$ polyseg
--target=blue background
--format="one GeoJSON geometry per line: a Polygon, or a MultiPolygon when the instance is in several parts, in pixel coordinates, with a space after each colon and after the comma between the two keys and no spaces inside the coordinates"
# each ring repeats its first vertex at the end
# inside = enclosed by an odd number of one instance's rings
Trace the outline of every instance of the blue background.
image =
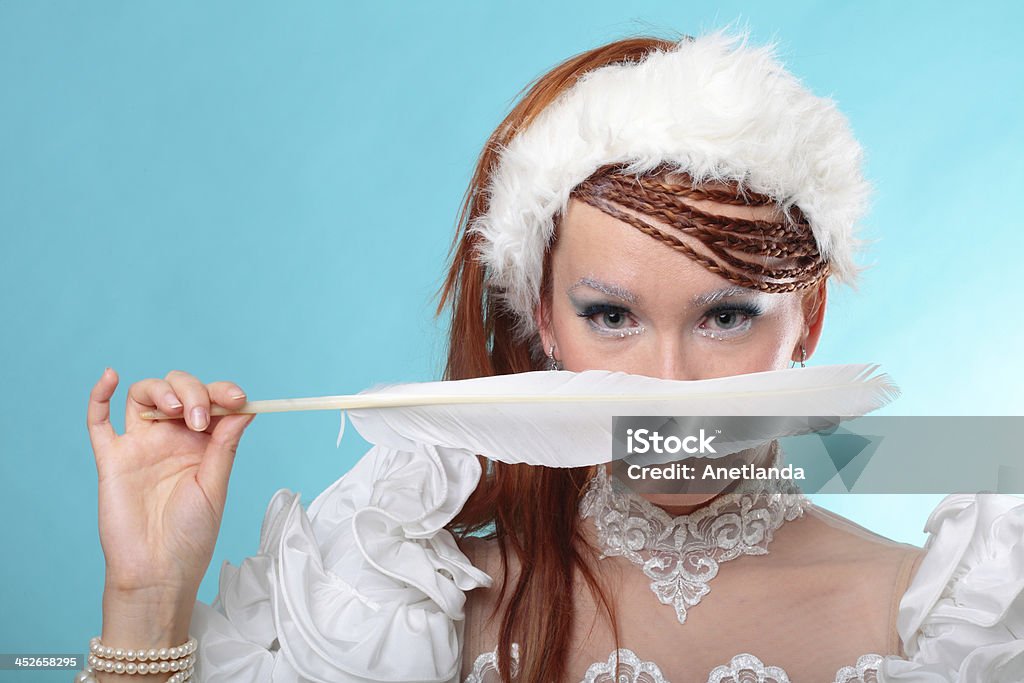
{"type": "MultiPolygon", "coordinates": [[[[0,617],[0,652],[81,652],[99,628],[104,565],[97,534],[95,467],[84,424],[87,394],[107,364],[121,373],[113,423],[121,431],[127,385],[181,368],[205,381],[236,380],[252,399],[351,393],[379,382],[429,380],[439,375],[445,334],[431,314],[459,204],[481,146],[524,84],[570,55],[624,35],[698,33],[738,19],[759,43],[777,39],[783,61],[816,92],[837,99],[867,151],[868,172],[877,190],[864,235],[878,240],[862,262],[873,264],[859,293],[833,289],[823,337],[813,364],[879,361],[905,391],[889,414],[1007,415],[1024,413],[1020,266],[1024,49],[1018,37],[1024,16],[1020,3],[830,2],[741,3],[613,2],[418,3],[262,2],[0,2],[0,380],[4,389],[0,414],[4,608],[0,617]]],[[[303,492],[306,502],[348,469],[366,448],[353,430],[336,450],[337,412],[261,415],[248,430],[237,458],[220,540],[199,597],[214,598],[220,565],[254,553],[265,505],[280,486],[303,492]]],[[[915,543],[938,496],[850,496],[819,501],[885,535],[915,543]]],[[[66,672],[16,675],[17,680],[68,680],[66,672]]]]}

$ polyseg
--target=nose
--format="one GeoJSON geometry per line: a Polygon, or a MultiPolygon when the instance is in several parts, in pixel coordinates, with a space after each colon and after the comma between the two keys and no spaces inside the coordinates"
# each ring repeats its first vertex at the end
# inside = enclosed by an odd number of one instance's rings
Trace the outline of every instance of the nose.
{"type": "Polygon", "coordinates": [[[674,335],[664,335],[653,341],[646,350],[642,362],[644,370],[641,374],[667,379],[680,380],[690,380],[699,378],[700,372],[695,355],[692,349],[688,350],[680,339],[674,335]]]}

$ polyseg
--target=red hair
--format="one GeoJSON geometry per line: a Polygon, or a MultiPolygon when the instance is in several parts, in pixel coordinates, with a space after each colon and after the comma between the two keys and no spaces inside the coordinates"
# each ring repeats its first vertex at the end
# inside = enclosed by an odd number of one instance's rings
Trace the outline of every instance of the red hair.
{"type": "MultiPolygon", "coordinates": [[[[484,473],[478,486],[448,528],[460,539],[493,526],[485,537],[496,540],[502,562],[498,607],[509,597],[499,626],[498,662],[511,662],[511,642],[519,642],[520,681],[560,681],[566,677],[565,666],[574,619],[573,588],[575,572],[579,571],[606,610],[618,648],[618,634],[615,611],[589,563],[596,555],[582,536],[577,506],[594,468],[554,468],[493,462],[480,458],[484,473]],[[514,553],[521,569],[513,587],[508,584],[509,552],[514,553]]],[[[570,58],[527,86],[518,102],[488,140],[480,156],[462,204],[457,233],[450,250],[451,265],[440,293],[436,315],[450,307],[449,343],[444,379],[454,380],[542,369],[535,339],[516,343],[513,333],[516,321],[486,292],[484,268],[475,257],[479,235],[469,233],[468,226],[488,209],[486,191],[500,152],[517,133],[530,124],[539,113],[589,71],[611,64],[640,61],[652,52],[671,49],[676,43],[664,39],[642,37],[619,40],[570,58]]],[[[550,283],[550,246],[546,254],[541,297],[546,296],[550,283]]],[[[503,683],[510,683],[510,666],[501,670],[503,683]]]]}

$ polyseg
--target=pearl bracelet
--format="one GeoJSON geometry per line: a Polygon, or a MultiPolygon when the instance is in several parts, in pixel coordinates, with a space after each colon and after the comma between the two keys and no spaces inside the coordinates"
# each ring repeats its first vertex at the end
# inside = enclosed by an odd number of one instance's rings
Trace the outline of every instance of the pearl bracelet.
{"type": "Polygon", "coordinates": [[[90,653],[99,657],[109,659],[128,661],[156,661],[181,659],[195,652],[198,643],[195,637],[191,637],[187,642],[180,646],[170,648],[127,650],[120,648],[113,648],[103,645],[98,636],[90,639],[90,653]]]}
{"type": "Polygon", "coordinates": [[[195,656],[191,655],[179,660],[168,660],[149,662],[127,662],[116,660],[104,659],[91,654],[88,658],[88,663],[94,670],[99,671],[123,674],[147,674],[167,672],[174,672],[187,669],[194,666],[195,656]]]}
{"type": "Polygon", "coordinates": [[[94,673],[101,672],[129,675],[143,675],[159,673],[173,673],[164,683],[183,683],[191,679],[196,659],[195,652],[199,642],[192,636],[187,642],[179,646],[168,648],[134,649],[113,648],[103,645],[98,636],[90,639],[90,654],[85,668],[75,678],[75,683],[98,683],[94,673]]]}
{"type": "MultiPolygon", "coordinates": [[[[189,666],[187,669],[181,670],[171,675],[164,683],[184,683],[190,680],[194,671],[194,666],[189,666]]],[[[93,669],[91,666],[87,665],[85,669],[78,674],[74,679],[74,683],[99,683],[94,674],[97,670],[93,669]]]]}

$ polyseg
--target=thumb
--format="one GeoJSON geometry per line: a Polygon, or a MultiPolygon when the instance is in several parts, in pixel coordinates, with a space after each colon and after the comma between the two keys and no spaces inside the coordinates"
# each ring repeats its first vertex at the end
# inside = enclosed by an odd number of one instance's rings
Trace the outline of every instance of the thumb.
{"type": "Polygon", "coordinates": [[[110,421],[110,400],[118,384],[118,374],[111,368],[106,368],[100,378],[90,392],[87,410],[87,426],[94,451],[97,453],[116,439],[117,435],[110,421]]]}
{"type": "Polygon", "coordinates": [[[211,433],[211,437],[197,474],[197,480],[204,490],[211,494],[215,494],[218,500],[225,500],[227,486],[237,449],[245,428],[255,419],[255,414],[223,415],[211,433]]]}

